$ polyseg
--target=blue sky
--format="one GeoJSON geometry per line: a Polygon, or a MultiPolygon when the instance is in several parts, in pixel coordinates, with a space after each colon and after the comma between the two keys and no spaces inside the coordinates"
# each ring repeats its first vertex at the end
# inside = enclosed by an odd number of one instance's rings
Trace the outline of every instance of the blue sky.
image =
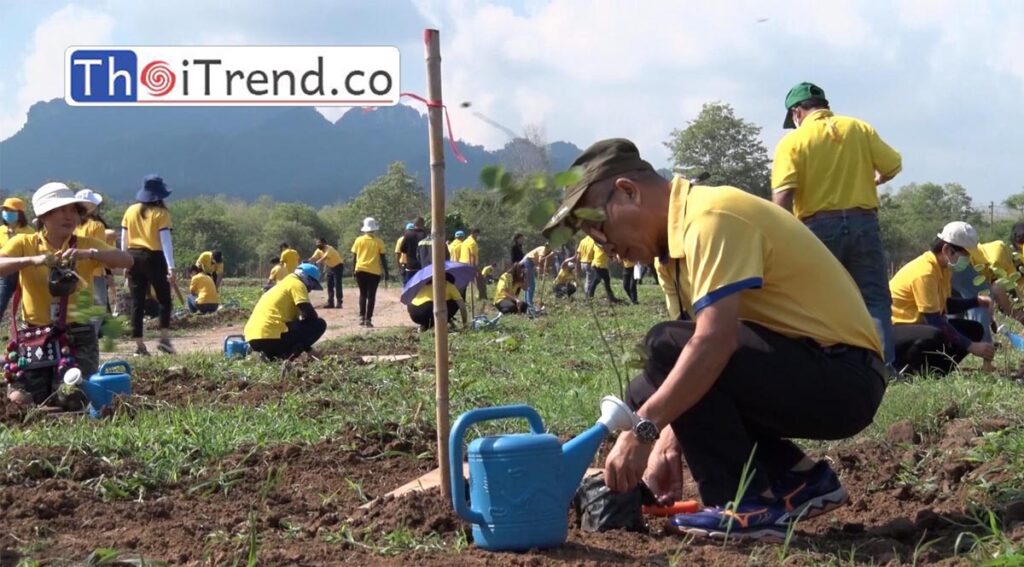
{"type": "MultiPolygon", "coordinates": [[[[477,111],[517,131],[536,126],[552,141],[563,139],[584,146],[602,137],[632,137],[655,165],[668,166],[668,153],[663,144],[671,130],[694,118],[705,101],[721,100],[733,105],[738,115],[759,125],[770,152],[782,134],[783,98],[790,85],[807,79],[824,87],[835,111],[867,119],[904,157],[904,171],[893,184],[929,181],[963,183],[979,205],[1024,190],[1024,177],[1019,166],[1024,137],[1024,2],[888,1],[726,1],[722,2],[571,0],[501,2],[418,0],[343,1],[309,0],[227,2],[221,0],[133,1],[0,0],[0,140],[21,128],[32,102],[63,96],[63,51],[70,44],[388,44],[402,49],[402,90],[425,91],[421,30],[427,26],[441,29],[445,99],[450,103],[456,136],[492,148],[502,146],[507,135],[472,114],[477,111]],[[469,100],[474,106],[462,110],[456,103],[469,100]]],[[[344,110],[321,109],[331,120],[344,110]]]]}

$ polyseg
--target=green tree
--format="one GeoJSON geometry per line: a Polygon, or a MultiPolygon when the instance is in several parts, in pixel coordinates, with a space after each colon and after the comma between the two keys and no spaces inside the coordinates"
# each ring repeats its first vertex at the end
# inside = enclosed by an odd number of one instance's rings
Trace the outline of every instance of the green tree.
{"type": "Polygon", "coordinates": [[[1003,203],[1006,207],[1016,211],[1020,214],[1024,215],[1024,192],[1011,195],[1004,200],[1003,203]]]}
{"type": "Polygon", "coordinates": [[[713,185],[731,185],[766,198],[770,193],[770,162],[766,148],[760,137],[761,128],[736,116],[731,105],[720,102],[705,103],[696,119],[689,122],[686,128],[673,130],[665,145],[670,149],[674,166],[682,174],[688,177],[695,177],[706,171],[710,175],[707,183],[713,185]]]}
{"type": "Polygon", "coordinates": [[[348,204],[326,208],[320,213],[338,233],[340,238],[340,244],[346,251],[358,235],[364,217],[374,217],[380,225],[378,235],[390,247],[403,234],[406,223],[419,216],[425,217],[429,212],[429,202],[424,189],[407,171],[405,165],[400,162],[390,164],[387,173],[379,177],[363,188],[362,192],[348,204]]]}
{"type": "Polygon", "coordinates": [[[965,188],[956,183],[937,184],[933,182],[902,186],[896,193],[881,195],[880,224],[884,248],[890,256],[890,261],[897,267],[919,255],[928,248],[936,235],[946,223],[958,220],[963,220],[979,227],[983,226],[981,215],[973,208],[972,201],[965,188]]]}

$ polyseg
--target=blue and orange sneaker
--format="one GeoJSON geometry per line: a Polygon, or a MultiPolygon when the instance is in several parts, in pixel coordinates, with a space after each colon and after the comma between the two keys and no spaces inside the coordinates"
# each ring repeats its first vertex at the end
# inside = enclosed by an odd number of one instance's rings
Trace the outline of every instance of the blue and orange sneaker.
{"type": "Polygon", "coordinates": [[[674,515],[669,521],[669,530],[679,533],[719,539],[774,541],[781,542],[785,540],[789,517],[780,500],[761,497],[744,499],[734,508],[730,506],[707,508],[700,512],[674,515]]]}
{"type": "Polygon", "coordinates": [[[849,495],[826,460],[820,460],[810,470],[803,472],[790,472],[772,486],[772,492],[782,503],[789,517],[801,521],[818,516],[836,509],[846,504],[849,500],[849,495]]]}

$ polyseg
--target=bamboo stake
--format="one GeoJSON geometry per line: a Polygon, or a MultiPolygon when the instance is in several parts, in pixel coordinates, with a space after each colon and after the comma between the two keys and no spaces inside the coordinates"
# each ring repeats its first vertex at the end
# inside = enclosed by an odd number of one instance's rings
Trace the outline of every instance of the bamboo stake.
{"type": "Polygon", "coordinates": [[[424,33],[427,72],[429,147],[431,174],[432,259],[433,263],[432,280],[435,327],[435,359],[437,452],[441,477],[441,489],[445,501],[451,502],[450,478],[451,474],[448,463],[449,409],[448,376],[448,318],[446,301],[445,256],[445,189],[444,176],[445,164],[443,144],[443,117],[439,38],[438,30],[426,29],[424,33]]]}

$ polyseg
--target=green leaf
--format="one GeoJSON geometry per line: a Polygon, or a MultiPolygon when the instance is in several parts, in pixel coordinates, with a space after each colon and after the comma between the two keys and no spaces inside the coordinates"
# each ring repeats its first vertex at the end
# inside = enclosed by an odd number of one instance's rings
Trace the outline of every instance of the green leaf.
{"type": "Polygon", "coordinates": [[[525,194],[525,190],[521,187],[515,186],[510,186],[506,188],[499,188],[498,190],[501,195],[501,203],[504,205],[514,205],[519,203],[523,198],[525,194]]]}
{"type": "Polygon", "coordinates": [[[1018,272],[1014,272],[1008,276],[1008,279],[1013,282],[1016,282],[1020,280],[1021,276],[1022,275],[1018,272]]]}
{"type": "Polygon", "coordinates": [[[565,226],[559,226],[552,231],[548,240],[550,247],[555,248],[560,247],[569,241],[575,231],[565,226]]]}
{"type": "Polygon", "coordinates": [[[973,285],[978,286],[979,286],[985,283],[986,279],[983,275],[977,275],[972,281],[973,285]]]}
{"type": "Polygon", "coordinates": [[[480,174],[480,181],[483,186],[489,188],[498,188],[498,179],[500,175],[504,173],[504,169],[500,166],[494,165],[483,167],[480,174]]]}
{"type": "Polygon", "coordinates": [[[498,187],[503,190],[509,190],[517,185],[513,176],[506,171],[502,170],[499,174],[496,180],[498,187]]]}
{"type": "Polygon", "coordinates": [[[556,187],[567,187],[577,184],[582,178],[582,169],[577,167],[569,170],[557,173],[553,177],[553,185],[556,187]]]}
{"type": "Polygon", "coordinates": [[[573,215],[579,219],[594,222],[600,222],[606,220],[606,215],[604,210],[596,208],[581,208],[573,210],[573,215]]]}
{"type": "Polygon", "coordinates": [[[557,209],[557,203],[553,200],[547,199],[539,202],[530,209],[527,217],[530,224],[539,229],[545,226],[557,209]]]}

